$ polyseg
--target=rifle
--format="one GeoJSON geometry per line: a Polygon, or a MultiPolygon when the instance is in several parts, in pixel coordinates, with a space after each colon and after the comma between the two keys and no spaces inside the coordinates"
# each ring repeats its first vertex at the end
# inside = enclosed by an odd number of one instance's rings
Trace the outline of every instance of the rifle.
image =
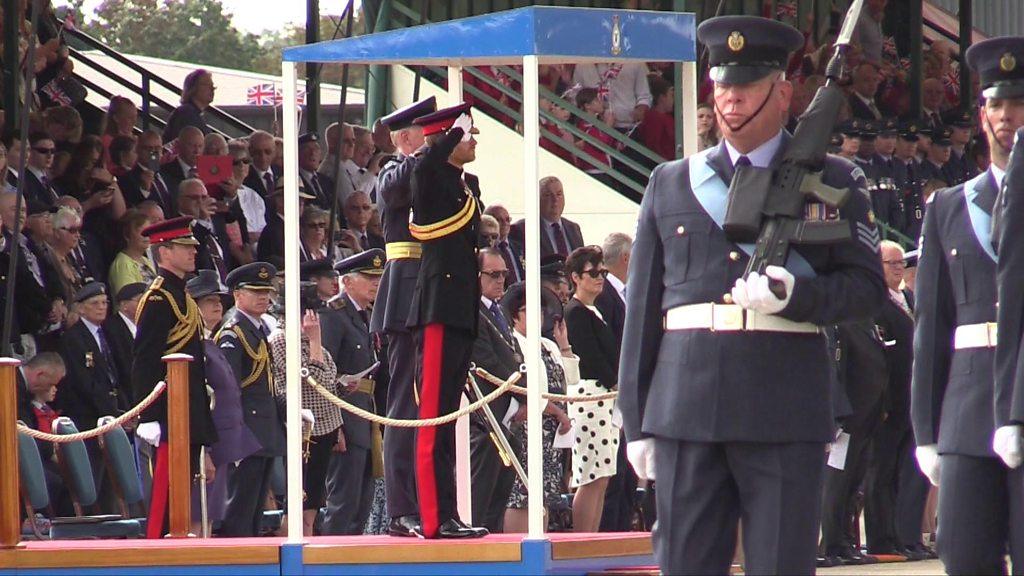
{"type": "MultiPolygon", "coordinates": [[[[849,190],[828,186],[821,181],[822,171],[833,126],[845,96],[839,87],[851,38],[863,6],[863,0],[853,0],[847,13],[826,71],[827,82],[818,89],[814,98],[799,121],[778,169],[738,166],[730,186],[727,211],[723,229],[730,240],[737,242],[757,242],[743,277],[753,272],[763,273],[769,265],[785,266],[792,244],[829,244],[851,239],[849,224],[844,220],[804,220],[805,201],[812,198],[835,210],[842,207],[849,198],[849,190]]],[[[782,282],[770,280],[770,289],[781,300],[787,296],[782,282]]]]}

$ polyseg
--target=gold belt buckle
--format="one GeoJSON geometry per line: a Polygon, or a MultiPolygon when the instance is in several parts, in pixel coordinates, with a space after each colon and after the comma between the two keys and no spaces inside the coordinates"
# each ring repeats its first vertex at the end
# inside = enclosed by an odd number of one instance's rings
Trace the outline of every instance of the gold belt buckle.
{"type": "Polygon", "coordinates": [[[726,305],[724,306],[712,304],[712,331],[735,331],[744,329],[744,312],[743,308],[733,305],[726,305]]]}

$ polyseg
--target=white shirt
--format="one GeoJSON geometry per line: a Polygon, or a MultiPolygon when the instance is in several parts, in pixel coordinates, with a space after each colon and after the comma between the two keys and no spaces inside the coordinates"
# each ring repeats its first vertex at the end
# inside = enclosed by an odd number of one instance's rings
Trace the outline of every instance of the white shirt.
{"type": "Polygon", "coordinates": [[[180,156],[175,160],[177,160],[183,171],[185,178],[190,178],[190,171],[197,170],[197,167],[188,164],[182,160],[180,156]]]}
{"type": "Polygon", "coordinates": [[[247,226],[249,232],[259,234],[264,228],[266,224],[265,212],[266,210],[266,203],[255,190],[242,184],[237,191],[238,201],[246,220],[247,226]]]}
{"type": "MultiPolygon", "coordinates": [[[[648,69],[645,63],[624,63],[616,76],[606,79],[608,109],[613,113],[615,127],[631,127],[637,124],[632,115],[635,108],[640,105],[652,106],[652,99],[647,78],[648,69]]],[[[602,63],[600,64],[577,64],[574,70],[572,82],[584,87],[599,88],[612,65],[602,63]]]]}
{"type": "Polygon", "coordinates": [[[781,129],[778,134],[753,150],[747,154],[743,154],[738,151],[725,139],[726,148],[729,154],[732,164],[735,165],[739,157],[746,156],[750,161],[752,166],[765,168],[769,166],[772,160],[775,156],[781,143],[783,133],[781,129]]]}
{"type": "Polygon", "coordinates": [[[606,278],[606,279],[616,291],[621,300],[625,303],[625,293],[626,285],[618,277],[611,273],[609,273],[606,278]]]}
{"type": "Polygon", "coordinates": [[[996,188],[1000,189],[1005,175],[1005,171],[999,168],[993,163],[989,165],[996,183],[996,188]]]}
{"type": "Polygon", "coordinates": [[[118,314],[122,319],[129,329],[130,333],[132,334],[133,338],[137,335],[137,327],[134,321],[122,312],[118,311],[118,314]]]}

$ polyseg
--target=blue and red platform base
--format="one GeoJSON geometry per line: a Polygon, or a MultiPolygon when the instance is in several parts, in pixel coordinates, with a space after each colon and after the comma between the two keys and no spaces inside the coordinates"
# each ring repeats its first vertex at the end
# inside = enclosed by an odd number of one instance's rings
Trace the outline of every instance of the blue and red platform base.
{"type": "Polygon", "coordinates": [[[654,564],[649,533],[603,533],[595,534],[551,533],[543,540],[526,540],[522,534],[495,535],[473,541],[399,539],[383,536],[313,537],[300,544],[288,544],[281,538],[66,541],[28,542],[16,549],[0,550],[0,576],[52,574],[79,575],[254,575],[292,576],[309,575],[417,575],[440,574],[455,576],[473,574],[530,575],[581,575],[616,568],[654,564]]]}

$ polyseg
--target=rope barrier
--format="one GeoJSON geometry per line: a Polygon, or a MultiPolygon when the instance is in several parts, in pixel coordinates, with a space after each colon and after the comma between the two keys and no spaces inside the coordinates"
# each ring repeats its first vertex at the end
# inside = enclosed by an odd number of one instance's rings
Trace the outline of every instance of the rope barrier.
{"type": "MultiPolygon", "coordinates": [[[[609,391],[611,392],[593,395],[573,395],[550,393],[546,392],[541,395],[544,399],[560,402],[567,402],[574,403],[602,401],[617,398],[618,391],[609,391]]],[[[477,375],[483,378],[493,385],[498,385],[503,382],[501,379],[489,373],[485,370],[481,368],[475,368],[477,375]]],[[[527,389],[523,387],[513,385],[509,387],[509,391],[521,395],[527,395],[527,389]]]]}
{"type": "Polygon", "coordinates": [[[428,419],[394,419],[378,415],[342,400],[327,389],[322,386],[309,374],[307,369],[303,368],[302,375],[310,386],[333,404],[355,415],[377,424],[399,428],[415,428],[444,425],[453,422],[459,418],[470,413],[491,402],[511,388],[521,377],[520,373],[514,373],[505,381],[498,380],[498,388],[480,399],[456,411],[449,414],[428,419]]]}
{"type": "Polygon", "coordinates": [[[38,440],[56,443],[69,443],[86,440],[100,436],[120,426],[125,422],[134,418],[156,400],[159,395],[167,388],[165,381],[159,381],[151,392],[134,407],[121,415],[109,421],[105,424],[86,431],[64,435],[47,433],[27,427],[21,422],[16,423],[18,432],[38,440]]]}

